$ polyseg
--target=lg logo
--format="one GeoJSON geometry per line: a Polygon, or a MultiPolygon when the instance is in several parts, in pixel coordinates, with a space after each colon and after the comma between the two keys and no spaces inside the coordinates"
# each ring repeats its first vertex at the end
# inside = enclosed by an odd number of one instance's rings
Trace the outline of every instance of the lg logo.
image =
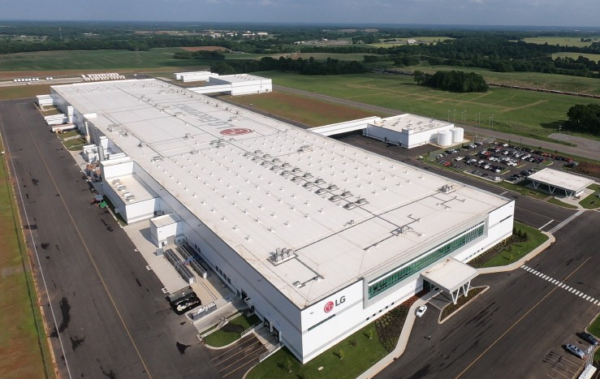
{"type": "Polygon", "coordinates": [[[324,312],[327,313],[331,312],[334,308],[335,306],[339,306],[345,302],[345,296],[343,296],[338,299],[336,299],[334,303],[334,301],[329,301],[325,304],[324,308],[324,312]]]}

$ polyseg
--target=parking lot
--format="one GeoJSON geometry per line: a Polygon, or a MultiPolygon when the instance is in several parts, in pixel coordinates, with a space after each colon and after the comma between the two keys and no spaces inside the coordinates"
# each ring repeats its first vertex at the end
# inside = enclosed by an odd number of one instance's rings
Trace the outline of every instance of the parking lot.
{"type": "Polygon", "coordinates": [[[461,169],[471,174],[480,176],[488,180],[497,181],[505,180],[516,184],[524,180],[530,175],[546,167],[558,168],[567,165],[571,166],[578,164],[570,157],[564,156],[525,147],[498,142],[488,144],[476,143],[467,144],[437,153],[434,157],[436,162],[444,166],[461,169]]]}

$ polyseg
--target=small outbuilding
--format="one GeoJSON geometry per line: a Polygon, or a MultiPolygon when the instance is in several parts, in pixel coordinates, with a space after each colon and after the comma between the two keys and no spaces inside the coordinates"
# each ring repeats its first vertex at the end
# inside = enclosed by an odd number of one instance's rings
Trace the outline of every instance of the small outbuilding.
{"type": "Polygon", "coordinates": [[[531,181],[534,189],[547,192],[553,195],[564,196],[578,196],[582,194],[587,187],[591,185],[594,181],[590,179],[562,171],[547,168],[533,174],[528,177],[531,181]]]}

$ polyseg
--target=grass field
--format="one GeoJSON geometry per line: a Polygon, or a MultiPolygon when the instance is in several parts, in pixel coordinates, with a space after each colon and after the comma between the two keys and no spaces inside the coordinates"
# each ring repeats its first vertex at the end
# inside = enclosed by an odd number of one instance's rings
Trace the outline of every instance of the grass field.
{"type": "Polygon", "coordinates": [[[137,52],[122,50],[71,51],[54,51],[0,55],[0,78],[10,78],[15,77],[15,71],[23,72],[22,76],[35,76],[35,72],[45,72],[45,75],[51,75],[56,76],[61,75],[78,74],[100,70],[106,71],[132,72],[147,69],[171,72],[181,70],[195,70],[201,68],[206,68],[213,62],[209,60],[183,59],[173,59],[173,53],[183,49],[177,48],[161,48],[137,52]]]}
{"type": "Polygon", "coordinates": [[[523,38],[523,41],[528,43],[553,45],[566,46],[582,47],[589,46],[591,43],[600,40],[600,37],[584,37],[587,38],[591,38],[592,42],[581,42],[581,36],[573,37],[544,36],[544,37],[523,38]]]}
{"type": "Polygon", "coordinates": [[[248,106],[250,105],[259,110],[311,126],[321,126],[329,124],[363,118],[370,116],[385,116],[341,105],[281,92],[270,92],[272,93],[235,97],[228,96],[228,100],[248,106]]]}
{"type": "Polygon", "coordinates": [[[505,84],[565,91],[595,94],[600,94],[600,83],[599,79],[572,76],[529,72],[511,72],[507,73],[497,72],[481,68],[468,68],[452,66],[433,66],[425,64],[426,65],[415,66],[403,68],[403,70],[419,70],[430,73],[434,73],[440,70],[455,70],[469,72],[474,72],[483,76],[488,83],[505,84]]]}
{"type": "Polygon", "coordinates": [[[585,57],[593,61],[598,62],[600,59],[600,54],[584,54],[578,53],[560,52],[562,53],[558,53],[552,54],[552,58],[555,59],[558,57],[568,57],[573,59],[577,59],[580,55],[581,56],[585,57]]]}
{"type": "MultiPolygon", "coordinates": [[[[491,119],[493,115],[493,129],[515,134],[545,139],[552,133],[557,131],[559,126],[566,120],[566,113],[570,107],[581,102],[578,97],[501,88],[493,88],[485,93],[455,93],[431,89],[416,85],[411,76],[370,74],[360,75],[320,76],[308,76],[275,72],[264,72],[257,74],[273,78],[275,84],[333,96],[417,114],[429,117],[475,126],[480,119],[480,126],[484,128],[492,128],[491,119]]],[[[585,103],[600,104],[600,100],[586,98],[585,103]]]]}
{"type": "Polygon", "coordinates": [[[0,166],[0,232],[0,294],[0,373],[0,377],[4,379],[39,378],[54,378],[49,349],[37,302],[26,249],[22,239],[20,225],[13,200],[11,186],[7,178],[6,162],[3,157],[0,166]]]}

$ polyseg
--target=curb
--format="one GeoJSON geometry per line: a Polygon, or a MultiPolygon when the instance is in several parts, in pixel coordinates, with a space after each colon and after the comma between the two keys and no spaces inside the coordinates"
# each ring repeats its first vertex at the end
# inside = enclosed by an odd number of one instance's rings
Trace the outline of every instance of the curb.
{"type": "Polygon", "coordinates": [[[519,260],[515,262],[505,266],[499,266],[487,268],[478,268],[477,270],[481,276],[481,274],[488,274],[505,272],[512,271],[521,267],[530,260],[538,255],[552,245],[557,239],[551,234],[546,232],[541,232],[549,238],[530,253],[529,253],[519,260]]]}
{"type": "Polygon", "coordinates": [[[440,314],[438,320],[438,324],[443,324],[459,312],[462,308],[470,303],[480,296],[488,290],[489,290],[490,286],[484,286],[480,287],[474,287],[469,290],[471,290],[477,288],[483,288],[483,290],[474,297],[472,298],[466,303],[448,316],[446,318],[442,319],[441,318],[443,311],[446,307],[450,305],[450,304],[446,305],[445,307],[441,309],[440,314]]]}
{"type": "MultiPolygon", "coordinates": [[[[397,344],[395,349],[370,368],[357,377],[357,379],[368,379],[372,378],[400,357],[404,353],[416,318],[415,313],[417,307],[425,304],[434,296],[439,293],[435,291],[432,291],[416,301],[410,308],[397,344]]],[[[478,269],[479,274],[487,274],[511,271],[519,268],[524,264],[544,251],[556,241],[555,237],[551,234],[546,232],[541,232],[549,237],[546,241],[531,252],[518,261],[506,266],[478,269]]],[[[489,285],[486,289],[476,296],[473,300],[478,297],[489,289],[489,285]]],[[[451,315],[442,322],[437,322],[441,324],[453,316],[451,315]]]]}

